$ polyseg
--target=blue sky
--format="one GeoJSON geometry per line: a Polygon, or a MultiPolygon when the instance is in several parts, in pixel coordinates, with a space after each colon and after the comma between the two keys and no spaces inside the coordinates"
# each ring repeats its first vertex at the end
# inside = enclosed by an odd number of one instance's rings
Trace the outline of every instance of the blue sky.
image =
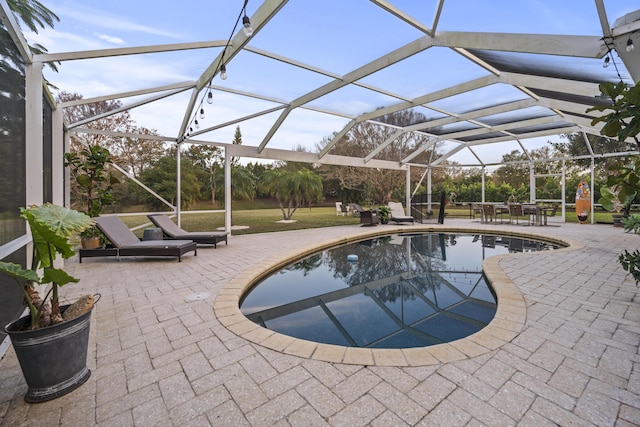
{"type": "MultiPolygon", "coordinates": [[[[43,3],[61,18],[53,30],[42,30],[37,34],[26,33],[28,41],[44,44],[50,53],[228,39],[243,5],[243,0],[136,1],[50,0],[43,3]]],[[[301,61],[335,75],[341,75],[422,36],[421,32],[404,24],[367,0],[290,0],[276,17],[249,42],[251,46],[301,61]]],[[[475,31],[594,35],[601,34],[594,2],[586,0],[549,1],[545,0],[446,0],[438,27],[438,31],[475,31]]],[[[82,94],[85,98],[197,79],[222,49],[204,49],[185,52],[153,54],[67,62],[61,65],[59,74],[45,70],[46,78],[61,89],[82,94]]],[[[486,74],[484,70],[464,60],[449,49],[433,48],[421,54],[365,78],[362,82],[387,89],[408,98],[444,88],[486,74]]],[[[225,81],[215,78],[215,85],[289,101],[331,80],[326,76],[299,69],[250,53],[242,52],[227,67],[229,78],[225,81]]],[[[270,143],[269,147],[290,149],[297,145],[311,148],[324,137],[342,128],[350,119],[299,109],[294,111],[270,143]]],[[[138,125],[154,129],[167,136],[177,136],[189,94],[181,94],[130,112],[138,125]]],[[[356,87],[347,87],[311,103],[312,107],[333,109],[346,115],[359,114],[399,101],[382,94],[356,87]]],[[[200,125],[209,126],[270,108],[274,103],[216,91],[213,105],[205,104],[206,116],[200,125]]],[[[280,113],[276,112],[240,124],[245,145],[258,145],[280,113]]],[[[436,1],[392,0],[391,4],[412,15],[429,28],[432,24],[436,1]]],[[[610,22],[640,6],[634,0],[605,1],[610,22]]],[[[231,143],[236,124],[202,135],[203,139],[231,143]]],[[[260,5],[261,1],[249,0],[246,13],[251,16],[260,5]]]]}

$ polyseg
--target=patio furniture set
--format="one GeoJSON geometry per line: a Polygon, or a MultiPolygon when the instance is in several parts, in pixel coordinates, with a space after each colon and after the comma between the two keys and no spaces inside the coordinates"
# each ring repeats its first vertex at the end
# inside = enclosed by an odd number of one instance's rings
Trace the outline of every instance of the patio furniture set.
{"type": "Polygon", "coordinates": [[[470,206],[475,218],[475,214],[479,214],[482,223],[497,223],[499,217],[500,223],[504,223],[507,216],[507,222],[513,225],[514,219],[517,225],[520,219],[527,219],[526,224],[539,226],[548,225],[548,217],[554,217],[558,208],[557,204],[550,206],[539,205],[534,203],[477,203],[470,206]]]}
{"type": "MultiPolygon", "coordinates": [[[[377,209],[365,210],[359,204],[351,203],[348,206],[336,201],[336,215],[348,215],[359,216],[361,225],[371,226],[379,224],[380,222],[378,215],[377,209]]],[[[389,202],[388,206],[391,212],[389,218],[389,219],[397,224],[404,223],[409,223],[414,224],[415,219],[411,216],[405,214],[402,204],[398,202],[389,202]]]]}
{"type": "Polygon", "coordinates": [[[227,242],[228,232],[186,232],[175,224],[169,216],[154,214],[147,217],[159,228],[145,230],[144,236],[142,240],[135,235],[118,216],[113,215],[94,218],[98,228],[107,238],[112,243],[102,248],[90,249],[82,249],[78,251],[80,264],[82,259],[88,257],[107,257],[134,256],[157,257],[177,257],[180,263],[183,254],[193,252],[197,256],[197,245],[211,245],[215,247],[222,241],[227,242]]]}

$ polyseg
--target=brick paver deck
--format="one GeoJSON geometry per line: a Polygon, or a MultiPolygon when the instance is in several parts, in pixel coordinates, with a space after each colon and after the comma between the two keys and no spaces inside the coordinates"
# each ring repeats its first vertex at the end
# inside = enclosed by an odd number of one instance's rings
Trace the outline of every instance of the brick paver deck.
{"type": "MultiPolygon", "coordinates": [[[[26,387],[12,348],[0,362],[0,426],[44,425],[51,426],[259,426],[370,425],[374,426],[433,425],[457,426],[640,425],[640,317],[638,289],[617,263],[619,252],[640,248],[640,237],[606,225],[564,224],[546,227],[482,224],[468,220],[447,220],[444,226],[534,233],[576,241],[573,250],[509,256],[488,262],[492,279],[513,282],[524,304],[509,310],[515,324],[496,323],[497,331],[517,330],[456,344],[455,353],[437,350],[431,358],[406,356],[401,367],[393,357],[332,349],[309,348],[306,343],[275,339],[259,344],[261,330],[252,335],[230,326],[225,300],[236,298],[232,289],[251,276],[251,272],[317,244],[372,230],[354,226],[231,237],[228,246],[199,249],[197,258],[187,254],[182,261],[131,258],[71,260],[68,265],[71,273],[82,279],[80,284],[64,287],[70,299],[89,292],[103,294],[93,313],[88,364],[93,373],[89,381],[74,392],[50,402],[28,405],[23,399],[26,387]]],[[[377,226],[375,231],[390,230],[396,226],[377,226]]]]}

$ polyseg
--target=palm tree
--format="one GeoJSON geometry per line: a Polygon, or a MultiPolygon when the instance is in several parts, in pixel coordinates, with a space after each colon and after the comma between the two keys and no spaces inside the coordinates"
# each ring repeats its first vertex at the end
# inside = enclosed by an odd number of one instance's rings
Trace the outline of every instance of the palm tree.
{"type": "Polygon", "coordinates": [[[321,177],[310,170],[305,169],[295,172],[291,172],[284,169],[271,169],[264,173],[260,184],[263,190],[276,198],[280,206],[284,220],[290,220],[297,209],[306,203],[309,206],[321,198],[323,189],[321,177]]]}
{"type": "MultiPolygon", "coordinates": [[[[38,33],[38,28],[54,27],[54,23],[60,20],[56,14],[37,0],[7,0],[9,8],[17,15],[21,22],[25,24],[31,31],[38,33]]],[[[43,46],[39,44],[29,46],[32,52],[36,54],[46,53],[47,49],[43,46]]],[[[54,63],[47,63],[54,71],[58,71],[54,63]]]]}
{"type": "Polygon", "coordinates": [[[54,21],[59,21],[59,17],[53,12],[37,0],[8,0],[7,2],[11,10],[18,15],[23,23],[26,24],[29,29],[37,33],[39,27],[44,29],[47,26],[54,28],[54,21]]]}
{"type": "Polygon", "coordinates": [[[306,168],[295,172],[294,179],[298,191],[296,195],[297,199],[296,204],[299,206],[307,205],[310,209],[312,203],[321,201],[323,191],[323,182],[321,176],[306,168]]]}

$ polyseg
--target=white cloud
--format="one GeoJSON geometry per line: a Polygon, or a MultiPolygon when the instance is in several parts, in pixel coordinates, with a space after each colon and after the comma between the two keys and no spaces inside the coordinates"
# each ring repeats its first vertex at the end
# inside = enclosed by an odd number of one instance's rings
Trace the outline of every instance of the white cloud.
{"type": "Polygon", "coordinates": [[[127,11],[121,15],[116,15],[105,13],[105,11],[86,7],[65,8],[64,6],[57,6],[56,13],[63,19],[72,19],[88,25],[92,28],[103,28],[115,31],[135,32],[177,39],[182,37],[179,33],[138,23],[131,20],[130,15],[127,11]]]}
{"type": "Polygon", "coordinates": [[[125,44],[124,40],[118,37],[111,36],[104,34],[96,34],[97,37],[108,42],[112,44],[121,45],[125,44]]]}

